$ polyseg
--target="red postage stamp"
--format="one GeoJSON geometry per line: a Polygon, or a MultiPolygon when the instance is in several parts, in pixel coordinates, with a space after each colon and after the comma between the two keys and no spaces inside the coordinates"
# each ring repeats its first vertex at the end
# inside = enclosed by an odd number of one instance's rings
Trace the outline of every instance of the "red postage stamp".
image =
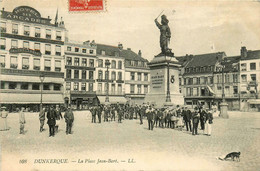
{"type": "Polygon", "coordinates": [[[105,9],[105,0],[69,0],[69,11],[83,11],[81,12],[86,11],[88,12],[93,11],[104,11],[105,9]]]}

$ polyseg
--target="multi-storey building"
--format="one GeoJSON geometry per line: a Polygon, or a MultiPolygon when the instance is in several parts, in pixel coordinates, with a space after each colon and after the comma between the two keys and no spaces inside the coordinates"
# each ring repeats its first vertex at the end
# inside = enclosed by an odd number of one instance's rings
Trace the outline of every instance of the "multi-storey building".
{"type": "Polygon", "coordinates": [[[97,56],[98,58],[96,68],[96,78],[95,76],[96,82],[96,93],[100,103],[104,103],[105,101],[108,86],[108,90],[109,102],[113,104],[118,102],[120,103],[124,103],[126,102],[125,95],[125,76],[124,55],[124,50],[120,47],[113,46],[101,44],[97,44],[97,56]],[[107,87],[107,83],[108,81],[108,85],[107,87]]]}
{"type": "Polygon", "coordinates": [[[260,95],[259,91],[260,87],[259,82],[260,84],[260,50],[251,51],[246,49],[246,47],[242,47],[241,50],[241,58],[239,63],[240,69],[240,81],[241,79],[240,88],[240,92],[241,92],[240,96],[240,100],[241,106],[240,105],[241,110],[246,111],[251,110],[260,111],[260,100],[258,99],[260,95]]]}
{"type": "Polygon", "coordinates": [[[132,51],[128,48],[127,50],[123,51],[123,55],[125,59],[125,93],[126,97],[130,104],[141,104],[144,102],[145,94],[149,92],[150,78],[150,71],[148,65],[147,67],[148,60],[143,58],[142,57],[141,51],[139,50],[138,54],[132,51]]]}
{"type": "Polygon", "coordinates": [[[231,57],[227,57],[222,60],[222,62],[219,62],[219,66],[217,63],[216,69],[214,73],[214,84],[213,89],[215,94],[214,95],[214,103],[218,105],[219,107],[223,99],[223,80],[224,82],[224,90],[225,100],[228,105],[228,109],[231,110],[239,110],[240,103],[239,100],[239,87],[240,83],[239,74],[239,65],[238,65],[240,58],[240,56],[235,56],[231,57]],[[224,76],[224,79],[221,77],[224,76]]]}
{"type": "Polygon", "coordinates": [[[183,61],[185,64],[181,73],[180,74],[180,82],[182,89],[183,97],[184,95],[185,104],[191,106],[195,105],[199,102],[204,105],[208,107],[210,107],[214,101],[214,71],[216,71],[216,65],[222,58],[226,56],[227,55],[223,52],[219,52],[217,53],[213,53],[197,55],[189,55],[182,57],[176,58],[179,60],[183,61]]]}
{"type": "Polygon", "coordinates": [[[92,42],[87,41],[82,43],[65,42],[65,71],[66,69],[65,76],[65,89],[64,93],[65,97],[65,105],[71,104],[72,108],[77,109],[85,109],[89,106],[95,103],[96,94],[95,93],[95,79],[96,55],[96,45],[94,41],[92,42]]]}
{"type": "Polygon", "coordinates": [[[41,88],[43,89],[42,94],[43,94],[42,98],[43,104],[55,104],[64,103],[63,96],[64,58],[64,43],[66,31],[63,21],[57,22],[58,15],[53,23],[50,18],[43,18],[37,10],[27,6],[19,6],[10,12],[1,9],[1,22],[0,57],[1,73],[0,77],[1,81],[0,100],[0,104],[10,104],[7,108],[14,108],[19,104],[26,105],[32,109],[37,110],[40,102],[41,88]],[[40,75],[44,76],[43,84],[41,84],[40,75]]]}

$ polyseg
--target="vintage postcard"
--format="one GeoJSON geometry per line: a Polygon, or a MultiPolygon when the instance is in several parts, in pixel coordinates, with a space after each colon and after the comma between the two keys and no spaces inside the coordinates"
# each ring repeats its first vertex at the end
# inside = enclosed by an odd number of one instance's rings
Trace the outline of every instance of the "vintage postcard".
{"type": "Polygon", "coordinates": [[[259,124],[260,116],[260,2],[245,0],[178,1],[172,0],[1,0],[0,33],[0,171],[24,171],[119,170],[255,170],[259,170],[260,166],[259,124]]]}

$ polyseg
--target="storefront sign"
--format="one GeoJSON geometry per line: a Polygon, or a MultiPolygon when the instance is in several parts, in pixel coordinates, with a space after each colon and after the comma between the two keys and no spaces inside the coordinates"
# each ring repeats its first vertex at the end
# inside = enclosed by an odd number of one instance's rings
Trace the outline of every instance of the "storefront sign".
{"type": "Polygon", "coordinates": [[[26,48],[12,48],[8,51],[11,53],[27,53],[32,54],[36,56],[41,56],[42,55],[40,51],[36,51],[32,49],[26,48]]]}
{"type": "Polygon", "coordinates": [[[1,18],[4,18],[14,20],[24,21],[29,22],[42,24],[51,25],[50,20],[51,22],[51,19],[43,18],[41,18],[41,16],[39,12],[33,8],[26,6],[19,6],[13,10],[13,12],[2,11],[1,18]]]}

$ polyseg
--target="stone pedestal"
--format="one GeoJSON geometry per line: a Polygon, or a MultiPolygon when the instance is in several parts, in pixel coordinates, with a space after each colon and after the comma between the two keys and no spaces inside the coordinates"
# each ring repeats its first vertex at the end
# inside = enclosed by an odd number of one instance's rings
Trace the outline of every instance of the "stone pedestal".
{"type": "Polygon", "coordinates": [[[229,118],[228,114],[227,110],[228,112],[228,104],[226,102],[222,102],[220,105],[220,117],[223,118],[229,118]]]}
{"type": "Polygon", "coordinates": [[[156,107],[183,105],[184,103],[184,99],[182,94],[180,93],[179,88],[179,69],[181,65],[175,57],[159,56],[161,57],[155,57],[148,65],[150,68],[150,89],[149,93],[146,94],[145,99],[145,103],[149,102],[151,104],[155,104],[156,107]],[[167,86],[168,66],[169,68],[169,80],[170,96],[171,102],[166,102],[167,90],[167,86]]]}

